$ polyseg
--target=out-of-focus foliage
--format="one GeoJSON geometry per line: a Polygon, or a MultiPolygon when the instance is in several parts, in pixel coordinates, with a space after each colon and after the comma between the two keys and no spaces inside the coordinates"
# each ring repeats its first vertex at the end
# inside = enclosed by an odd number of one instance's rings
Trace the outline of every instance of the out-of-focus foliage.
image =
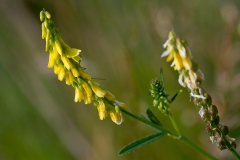
{"type": "MultiPolygon", "coordinates": [[[[147,107],[152,106],[151,98],[148,94],[150,80],[159,76],[159,70],[162,66],[165,77],[167,92],[173,94],[181,88],[177,81],[178,76],[160,56],[164,50],[162,45],[167,38],[169,31],[173,29],[176,33],[187,40],[195,60],[205,75],[203,86],[212,96],[214,104],[218,106],[221,120],[230,127],[230,136],[235,137],[240,147],[240,125],[239,121],[240,113],[240,68],[240,40],[237,28],[240,18],[240,0],[220,0],[174,0],[170,1],[148,0],[135,0],[131,1],[123,0],[54,0],[50,1],[44,0],[39,1],[31,0],[16,1],[0,0],[0,7],[0,145],[0,159],[30,159],[62,159],[107,160],[160,159],[205,159],[200,154],[181,142],[165,137],[137,151],[125,156],[117,156],[118,150],[130,142],[152,132],[150,128],[124,115],[124,122],[119,126],[113,124],[110,120],[100,121],[93,105],[88,105],[73,102],[74,90],[58,80],[52,70],[47,68],[48,55],[45,51],[45,42],[41,38],[41,24],[39,20],[39,12],[44,8],[51,13],[53,20],[67,43],[72,46],[81,49],[83,58],[82,65],[105,88],[113,93],[121,101],[125,102],[129,110],[137,114],[144,113],[147,107]]],[[[233,159],[232,155],[227,151],[220,152],[210,141],[198,113],[198,109],[190,103],[187,92],[183,91],[171,108],[182,130],[185,135],[220,159],[233,159]]],[[[152,107],[164,126],[170,126],[170,122],[156,109],[152,107]]],[[[240,152],[239,146],[236,151],[240,152]]]]}

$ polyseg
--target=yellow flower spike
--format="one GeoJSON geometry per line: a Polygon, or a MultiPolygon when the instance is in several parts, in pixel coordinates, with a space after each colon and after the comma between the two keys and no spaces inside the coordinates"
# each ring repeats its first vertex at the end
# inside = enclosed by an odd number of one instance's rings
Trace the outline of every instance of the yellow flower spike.
{"type": "Polygon", "coordinates": [[[89,80],[91,79],[91,76],[81,68],[79,68],[79,70],[81,77],[82,77],[89,80]]]}
{"type": "Polygon", "coordinates": [[[62,54],[62,48],[60,42],[57,40],[55,40],[55,46],[57,50],[57,51],[61,56],[62,54]]]}
{"type": "Polygon", "coordinates": [[[76,87],[75,90],[75,94],[74,101],[77,102],[81,102],[83,99],[83,95],[84,97],[83,92],[80,88],[76,87]]]}
{"type": "Polygon", "coordinates": [[[123,120],[121,112],[110,112],[109,115],[110,113],[111,120],[115,123],[119,125],[123,122],[123,120]]]}
{"type": "Polygon", "coordinates": [[[58,73],[57,71],[58,76],[58,80],[62,81],[64,79],[65,75],[65,70],[63,66],[61,65],[59,65],[58,68],[58,73]]]}
{"type": "Polygon", "coordinates": [[[79,77],[80,75],[80,74],[77,69],[73,67],[74,68],[71,68],[72,73],[74,77],[79,77]]]}
{"type": "Polygon", "coordinates": [[[102,89],[90,81],[87,82],[90,84],[90,85],[93,91],[97,96],[102,98],[103,97],[106,95],[106,92],[102,89]]]}
{"type": "Polygon", "coordinates": [[[104,97],[105,97],[110,101],[111,101],[115,100],[115,96],[110,92],[106,90],[105,91],[106,93],[104,97]]]}
{"type": "Polygon", "coordinates": [[[68,58],[64,55],[63,56],[62,54],[61,59],[65,67],[69,70],[72,68],[72,64],[68,58]]]}
{"type": "Polygon", "coordinates": [[[66,71],[65,76],[66,80],[66,84],[69,85],[71,85],[73,83],[74,79],[74,78],[71,72],[70,71],[66,71]]]}

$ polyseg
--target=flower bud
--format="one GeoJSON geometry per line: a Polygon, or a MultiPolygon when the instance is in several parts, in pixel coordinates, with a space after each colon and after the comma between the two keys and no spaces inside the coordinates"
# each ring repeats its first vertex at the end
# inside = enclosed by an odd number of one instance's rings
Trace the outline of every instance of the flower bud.
{"type": "Polygon", "coordinates": [[[63,56],[62,54],[61,59],[65,67],[69,70],[72,68],[72,64],[68,58],[64,55],[63,56]]]}
{"type": "Polygon", "coordinates": [[[45,11],[45,14],[48,19],[52,18],[51,17],[50,13],[47,11],[45,11]]]}
{"type": "Polygon", "coordinates": [[[57,50],[57,51],[61,56],[62,54],[62,48],[60,42],[57,40],[55,40],[55,46],[57,50]]]}
{"type": "Polygon", "coordinates": [[[65,70],[63,66],[61,65],[59,65],[58,68],[58,74],[57,72],[58,76],[58,80],[62,81],[64,79],[65,75],[65,70]]]}
{"type": "Polygon", "coordinates": [[[43,21],[45,17],[44,11],[41,11],[40,14],[40,21],[43,21]]]}

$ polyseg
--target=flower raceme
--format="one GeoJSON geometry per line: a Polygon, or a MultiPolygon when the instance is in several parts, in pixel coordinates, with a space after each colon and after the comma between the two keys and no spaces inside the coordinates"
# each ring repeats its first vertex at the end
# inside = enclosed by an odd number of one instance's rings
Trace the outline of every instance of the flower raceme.
{"type": "Polygon", "coordinates": [[[81,67],[80,63],[82,59],[80,55],[81,50],[74,48],[72,48],[65,43],[60,34],[58,30],[51,19],[51,14],[43,9],[40,13],[40,20],[42,23],[41,27],[42,29],[42,39],[46,39],[46,44],[45,48],[49,55],[48,68],[54,68],[54,73],[58,75],[58,80],[62,81],[65,79],[67,85],[72,85],[75,90],[75,94],[74,101],[79,102],[83,101],[86,105],[87,104],[93,103],[96,107],[98,111],[99,117],[102,120],[106,118],[109,114],[113,122],[117,124],[121,124],[123,120],[119,107],[123,107],[126,105],[116,100],[114,95],[110,92],[102,89],[98,83],[92,80],[91,76],[81,67]],[[115,106],[116,107],[112,107],[111,104],[115,106]]]}
{"type": "Polygon", "coordinates": [[[172,61],[171,67],[174,67],[174,69],[179,71],[179,83],[184,87],[188,87],[191,91],[197,88],[198,84],[199,84],[204,80],[204,76],[200,69],[198,67],[196,63],[191,60],[192,57],[191,52],[187,45],[187,42],[184,40],[176,37],[176,35],[172,30],[169,34],[169,38],[168,39],[163,46],[167,50],[165,51],[164,51],[161,57],[167,57],[166,62],[172,61]]]}
{"type": "Polygon", "coordinates": [[[189,88],[190,95],[192,99],[194,104],[200,108],[199,114],[202,119],[206,124],[206,130],[210,137],[210,139],[218,148],[222,150],[226,149],[233,150],[236,148],[236,144],[235,139],[228,136],[228,127],[220,122],[220,118],[218,114],[218,111],[216,106],[212,104],[212,100],[210,95],[202,88],[200,87],[201,83],[204,79],[204,75],[198,67],[198,66],[195,62],[191,60],[192,56],[190,50],[187,45],[186,41],[177,37],[175,33],[172,30],[169,34],[168,39],[163,46],[167,50],[163,52],[162,57],[167,57],[166,62],[172,61],[172,67],[179,72],[179,77],[178,81],[181,86],[189,88]]]}

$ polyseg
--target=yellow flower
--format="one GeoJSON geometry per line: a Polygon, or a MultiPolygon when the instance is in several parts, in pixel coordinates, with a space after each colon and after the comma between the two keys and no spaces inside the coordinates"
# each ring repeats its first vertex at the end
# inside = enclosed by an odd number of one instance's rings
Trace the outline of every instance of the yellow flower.
{"type": "Polygon", "coordinates": [[[110,113],[111,120],[115,123],[119,125],[123,122],[123,120],[121,112],[110,112],[109,115],[110,113]]]}
{"type": "Polygon", "coordinates": [[[56,61],[59,57],[59,55],[56,51],[56,48],[54,47],[50,49],[49,52],[49,57],[48,68],[52,68],[56,63],[56,61]]]}
{"type": "Polygon", "coordinates": [[[91,79],[91,76],[81,68],[79,68],[79,70],[81,77],[82,77],[89,80],[91,79]]]}
{"type": "Polygon", "coordinates": [[[44,50],[48,51],[49,47],[50,33],[49,29],[46,29],[46,39],[45,37],[46,41],[46,49],[44,50]]]}
{"type": "Polygon", "coordinates": [[[94,93],[99,97],[104,97],[106,93],[106,92],[95,84],[90,81],[87,82],[90,84],[90,85],[94,93]]]}
{"type": "Polygon", "coordinates": [[[77,102],[81,102],[83,98],[84,94],[83,96],[83,92],[82,89],[81,89],[77,87],[75,89],[75,96],[74,101],[77,102]]]}
{"type": "Polygon", "coordinates": [[[72,64],[68,58],[64,55],[63,56],[62,54],[61,59],[65,67],[69,70],[72,68],[72,64]]]}
{"type": "Polygon", "coordinates": [[[110,92],[106,90],[105,91],[106,93],[104,97],[105,97],[109,100],[111,101],[115,100],[115,96],[110,92]]]}
{"type": "Polygon", "coordinates": [[[101,100],[98,101],[99,105],[97,107],[100,120],[102,120],[106,118],[107,117],[107,113],[105,109],[105,105],[103,101],[101,100]]]}
{"type": "Polygon", "coordinates": [[[47,32],[47,30],[43,22],[41,26],[42,28],[42,39],[46,38],[47,32]]]}
{"type": "Polygon", "coordinates": [[[55,40],[55,46],[57,51],[61,56],[62,54],[62,48],[60,43],[58,39],[55,40]]]}
{"type": "Polygon", "coordinates": [[[65,76],[66,80],[66,84],[69,85],[71,85],[73,83],[74,79],[74,78],[71,72],[70,71],[66,71],[65,76]]]}
{"type": "Polygon", "coordinates": [[[62,81],[64,79],[65,75],[65,70],[63,66],[62,65],[58,65],[58,73],[57,71],[58,76],[58,80],[62,81]]]}
{"type": "Polygon", "coordinates": [[[87,103],[92,97],[92,91],[90,87],[86,82],[82,80],[81,83],[82,87],[83,87],[87,94],[87,103]]]}
{"type": "Polygon", "coordinates": [[[172,64],[171,65],[173,68],[173,65],[175,70],[179,70],[182,69],[183,65],[182,60],[179,54],[175,53],[174,56],[174,60],[172,64]]]}
{"type": "Polygon", "coordinates": [[[79,71],[74,67],[72,68],[71,69],[72,73],[74,77],[79,77],[80,75],[79,71]]]}

